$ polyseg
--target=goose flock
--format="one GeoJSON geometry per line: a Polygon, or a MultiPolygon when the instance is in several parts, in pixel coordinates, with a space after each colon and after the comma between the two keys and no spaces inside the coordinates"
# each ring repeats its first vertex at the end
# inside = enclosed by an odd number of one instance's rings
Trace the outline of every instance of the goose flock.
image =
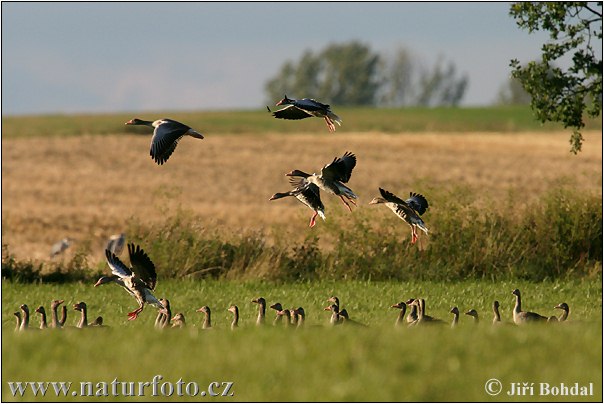
{"type": "MultiPolygon", "coordinates": [[[[275,327],[294,327],[298,328],[324,326],[342,326],[367,327],[367,325],[351,318],[346,308],[341,307],[339,297],[333,295],[327,299],[328,305],[322,310],[331,312],[329,318],[322,324],[306,324],[306,313],[303,307],[284,308],[280,301],[269,306],[274,312],[275,316],[271,324],[275,327]]],[[[62,306],[62,314],[60,320],[56,309],[65,301],[54,299],[51,303],[51,322],[47,325],[47,319],[43,306],[39,306],[35,311],[40,314],[40,326],[36,328],[29,325],[30,321],[29,307],[25,304],[20,305],[20,311],[14,312],[16,319],[15,331],[73,328],[106,327],[103,323],[103,316],[98,316],[93,322],[89,323],[86,303],[80,302],[73,305],[73,309],[81,313],[76,326],[65,326],[67,314],[66,306],[62,306]]],[[[493,315],[492,326],[498,327],[503,325],[516,326],[541,323],[545,324],[564,322],[568,320],[569,312],[569,307],[567,303],[559,304],[553,307],[563,312],[557,317],[553,315],[548,317],[532,312],[521,311],[520,291],[516,288],[512,293],[516,298],[510,323],[502,321],[499,309],[499,301],[493,301],[493,315]]],[[[428,325],[447,325],[445,321],[426,314],[426,304],[424,298],[412,298],[390,306],[400,311],[394,323],[395,327],[420,327],[428,325]]],[[[172,316],[172,310],[168,299],[158,299],[162,308],[158,312],[154,325],[156,329],[179,328],[187,327],[184,312],[179,312],[172,316]]],[[[258,305],[258,312],[255,322],[255,326],[267,326],[266,318],[267,300],[262,297],[256,297],[249,302],[258,305]]],[[[205,305],[193,311],[203,314],[202,319],[192,326],[205,330],[213,329],[210,306],[205,305]]],[[[232,331],[240,327],[240,313],[239,306],[232,304],[226,310],[232,314],[232,321],[228,326],[232,331]]],[[[460,321],[460,311],[456,306],[450,309],[453,319],[450,326],[455,329],[460,321]]],[[[477,310],[471,309],[464,313],[473,318],[472,323],[478,326],[479,318],[477,310]]]]}
{"type": "MultiPolygon", "coordinates": [[[[131,243],[127,244],[130,266],[125,264],[118,258],[125,244],[125,233],[111,236],[105,250],[107,264],[111,270],[111,275],[103,276],[95,283],[95,287],[114,282],[125,289],[137,302],[137,307],[128,313],[128,320],[135,320],[148,304],[158,309],[155,328],[182,328],[187,326],[184,314],[179,312],[173,317],[168,299],[159,299],[154,295],[157,279],[155,266],[145,251],[138,245],[131,243]]],[[[270,201],[292,196],[313,211],[308,227],[315,227],[317,215],[325,220],[325,207],[321,199],[321,191],[340,198],[346,209],[352,213],[352,206],[357,206],[358,195],[347,185],[357,164],[357,156],[348,150],[340,157],[336,157],[317,173],[310,174],[297,168],[285,173],[293,189],[270,196],[270,201]]],[[[150,156],[157,165],[163,165],[169,160],[182,138],[188,136],[198,139],[205,139],[204,135],[185,124],[166,118],[151,121],[134,118],[124,124],[153,127],[150,149],[150,156]]],[[[370,205],[383,204],[411,227],[411,244],[415,244],[420,236],[418,229],[427,235],[429,230],[421,217],[430,206],[425,196],[411,191],[407,199],[400,198],[391,192],[379,187],[380,196],[371,199],[370,205]]],[[[342,119],[332,111],[330,106],[309,98],[291,99],[286,96],[275,105],[284,107],[274,112],[267,108],[275,119],[299,120],[311,117],[323,118],[330,132],[335,132],[337,125],[342,125],[342,119]]],[[[425,300],[413,298],[390,306],[400,310],[395,324],[414,326],[426,324],[444,324],[445,322],[427,314],[425,300]],[[405,319],[407,308],[410,312],[405,319]]],[[[520,292],[517,288],[513,293],[517,299],[513,312],[513,323],[518,325],[531,322],[564,321],[568,318],[568,304],[562,303],[555,307],[565,312],[560,318],[553,316],[547,317],[531,312],[522,311],[520,292]]],[[[274,325],[280,324],[302,326],[305,321],[305,312],[303,308],[284,309],[281,303],[275,303],[269,307],[275,311],[274,325]]],[[[350,318],[347,310],[340,307],[339,299],[333,295],[324,310],[331,313],[329,324],[335,325],[346,324],[366,326],[350,318]]],[[[75,328],[103,326],[102,316],[90,324],[87,319],[87,308],[85,302],[78,302],[73,308],[82,314],[75,328]]],[[[57,315],[57,309],[63,300],[54,300],[51,305],[52,318],[50,328],[63,328],[65,323],[66,311],[64,305],[61,321],[57,315]]],[[[21,305],[21,312],[15,312],[18,330],[29,329],[29,311],[27,305],[21,305]]],[[[259,307],[256,324],[264,325],[267,305],[265,298],[259,297],[251,301],[259,307]]],[[[195,311],[204,314],[202,329],[212,329],[210,306],[203,306],[195,311]]],[[[52,246],[51,257],[61,254],[69,247],[71,240],[67,238],[52,246]]],[[[230,327],[235,330],[239,325],[240,315],[238,305],[231,305],[228,309],[233,317],[230,327]]],[[[502,323],[499,313],[499,304],[496,300],[493,305],[494,324],[502,323]]],[[[41,328],[47,328],[45,309],[41,306],[35,311],[41,315],[41,328]]],[[[452,326],[456,326],[460,320],[458,307],[453,307],[450,311],[454,316],[452,326]]],[[[472,309],[465,313],[477,324],[479,320],[477,311],[472,309]]]]}

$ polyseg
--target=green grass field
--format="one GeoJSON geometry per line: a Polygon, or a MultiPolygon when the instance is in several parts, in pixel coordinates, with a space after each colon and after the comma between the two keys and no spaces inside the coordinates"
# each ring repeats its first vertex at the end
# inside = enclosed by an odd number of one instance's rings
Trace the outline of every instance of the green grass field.
{"type": "MultiPolygon", "coordinates": [[[[91,284],[36,285],[2,282],[3,354],[3,401],[38,400],[31,393],[21,398],[12,397],[8,381],[71,381],[78,392],[82,381],[111,383],[116,377],[118,381],[150,382],[156,374],[173,384],[180,380],[198,383],[200,390],[205,390],[210,382],[233,382],[232,397],[210,398],[232,401],[602,401],[601,287],[595,282],[575,281],[533,283],[485,282],[319,282],[278,284],[262,282],[171,281],[158,284],[158,296],[171,296],[173,312],[183,311],[189,326],[183,330],[156,331],[153,327],[155,310],[147,308],[135,322],[127,322],[126,312],[135,307],[135,301],[115,284],[94,289],[91,284]],[[100,329],[13,333],[13,312],[21,302],[33,308],[40,304],[47,304],[53,298],[64,298],[70,307],[67,324],[76,324],[76,313],[70,306],[82,299],[89,305],[89,318],[102,314],[108,327],[100,329]],[[482,317],[477,326],[462,314],[458,327],[397,328],[393,326],[397,313],[390,305],[409,297],[425,297],[429,314],[450,322],[450,306],[456,305],[463,311],[476,307],[482,317]],[[492,327],[490,305],[495,298],[501,302],[502,316],[509,323],[513,304],[512,288],[522,289],[524,308],[546,315],[558,314],[552,307],[563,299],[572,307],[568,323],[530,327],[492,327]],[[485,382],[492,378],[500,379],[506,391],[515,382],[549,383],[553,386],[593,383],[594,397],[569,397],[539,396],[537,387],[533,396],[490,396],[485,393],[485,382]],[[297,330],[268,326],[260,330],[254,325],[256,306],[249,301],[261,294],[270,304],[279,301],[286,307],[303,306],[307,313],[307,329],[297,330]],[[370,327],[327,327],[329,313],[322,310],[331,294],[336,294],[352,317],[370,327]],[[206,304],[212,308],[214,330],[204,331],[196,327],[201,323],[201,315],[193,310],[206,304]],[[231,304],[238,304],[241,310],[241,327],[234,332],[229,329],[230,315],[225,309],[231,304]]],[[[201,397],[152,397],[148,388],[145,397],[79,397],[80,400],[121,401],[199,401],[201,397]]],[[[53,392],[43,400],[72,400],[73,396],[55,398],[53,392]]],[[[269,325],[273,315],[270,309],[267,318],[269,325]]]]}

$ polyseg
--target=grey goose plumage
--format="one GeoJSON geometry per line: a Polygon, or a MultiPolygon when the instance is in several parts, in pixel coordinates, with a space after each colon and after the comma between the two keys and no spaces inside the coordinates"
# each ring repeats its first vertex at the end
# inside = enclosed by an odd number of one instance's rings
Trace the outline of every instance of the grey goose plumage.
{"type": "Polygon", "coordinates": [[[423,215],[429,206],[428,202],[423,195],[412,192],[410,192],[410,198],[403,200],[390,192],[382,188],[378,188],[382,196],[374,198],[369,204],[384,204],[392,210],[396,215],[407,223],[411,227],[412,233],[412,245],[416,242],[419,237],[416,228],[418,228],[428,235],[428,230],[424,222],[420,216],[423,215]]]}
{"type": "Polygon", "coordinates": [[[341,126],[342,122],[341,118],[331,111],[330,105],[321,103],[313,99],[305,98],[297,100],[288,98],[286,94],[285,97],[276,104],[276,106],[286,106],[283,108],[274,112],[273,112],[267,107],[268,111],[276,118],[290,120],[298,120],[313,117],[323,118],[330,132],[335,132],[336,128],[334,122],[341,126]]]}

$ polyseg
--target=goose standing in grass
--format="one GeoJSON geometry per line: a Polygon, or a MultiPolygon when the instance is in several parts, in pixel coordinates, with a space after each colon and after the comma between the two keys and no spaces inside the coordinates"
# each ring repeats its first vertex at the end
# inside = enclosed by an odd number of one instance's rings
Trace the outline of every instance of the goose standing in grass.
{"type": "Polygon", "coordinates": [[[324,308],[325,311],[331,311],[330,324],[331,325],[337,325],[341,323],[339,307],[335,304],[331,304],[331,305],[324,308]]]}
{"type": "Polygon", "coordinates": [[[425,314],[425,299],[415,299],[412,305],[416,305],[418,308],[418,320],[410,325],[433,324],[445,324],[442,320],[435,318],[425,314]]]}
{"type": "Polygon", "coordinates": [[[336,157],[333,161],[322,168],[320,174],[309,174],[296,169],[286,174],[286,176],[295,177],[300,177],[305,179],[306,183],[314,184],[327,193],[338,196],[342,201],[349,211],[353,211],[348,202],[356,205],[355,199],[359,198],[350,188],[345,185],[350,179],[353,170],[356,165],[356,157],[353,153],[346,151],[342,157],[336,157]]]}
{"type": "Polygon", "coordinates": [[[63,327],[66,321],[67,315],[67,310],[66,306],[62,306],[62,315],[59,321],[58,316],[57,310],[60,305],[64,303],[64,300],[53,300],[50,305],[51,309],[51,319],[50,328],[59,328],[63,327]]]}
{"type": "Polygon", "coordinates": [[[51,248],[50,257],[51,259],[58,255],[59,255],[65,252],[71,245],[72,239],[68,238],[65,238],[60,241],[54,244],[51,248]]]}
{"type": "Polygon", "coordinates": [[[29,321],[30,319],[29,314],[29,309],[27,305],[23,303],[20,307],[22,314],[22,318],[19,331],[25,331],[30,329],[29,326],[29,321]]]}
{"type": "Polygon", "coordinates": [[[159,299],[160,303],[161,303],[165,310],[163,311],[159,311],[154,324],[155,328],[161,329],[169,327],[172,316],[169,299],[159,299]]]}
{"type": "Polygon", "coordinates": [[[200,312],[204,314],[204,320],[202,325],[202,329],[209,329],[212,327],[211,322],[211,311],[209,306],[202,306],[201,308],[197,309],[197,312],[200,312]]]}
{"type": "Polygon", "coordinates": [[[406,318],[406,323],[407,321],[408,325],[415,323],[418,319],[418,307],[419,306],[411,304],[417,299],[413,298],[410,298],[405,302],[408,308],[410,308],[409,313],[406,318]]]}
{"type": "Polygon", "coordinates": [[[559,309],[563,311],[561,315],[557,318],[559,322],[562,322],[567,320],[569,315],[569,307],[567,303],[560,303],[553,308],[558,309],[559,309]]]}
{"type": "Polygon", "coordinates": [[[290,178],[290,182],[295,188],[289,192],[281,193],[276,193],[269,199],[270,201],[290,196],[294,196],[299,201],[314,211],[309,224],[311,228],[315,226],[315,220],[318,214],[325,221],[324,206],[320,198],[320,190],[318,186],[303,179],[290,178]]]}
{"type": "Polygon", "coordinates": [[[301,307],[299,307],[295,309],[294,312],[298,317],[297,328],[303,327],[305,323],[305,312],[303,308],[301,307]]]}
{"type": "Polygon", "coordinates": [[[282,304],[278,302],[270,306],[270,308],[276,311],[276,316],[274,320],[273,321],[273,325],[275,325],[280,324],[283,318],[282,315],[279,314],[279,312],[283,310],[282,304]]]}
{"type": "Polygon", "coordinates": [[[405,320],[405,316],[407,308],[407,306],[405,302],[400,302],[396,304],[391,306],[391,308],[395,308],[400,310],[395,322],[395,326],[398,327],[398,326],[402,326],[405,320]]]}
{"type": "Polygon", "coordinates": [[[522,311],[521,304],[521,294],[519,289],[515,289],[512,293],[516,298],[515,305],[513,311],[513,317],[514,323],[518,325],[528,323],[546,321],[548,320],[548,318],[533,312],[522,311]]]}
{"type": "Polygon", "coordinates": [[[279,119],[298,120],[313,117],[323,118],[330,132],[335,132],[336,128],[334,122],[341,126],[342,120],[336,114],[332,112],[329,105],[321,103],[313,99],[306,98],[297,100],[288,98],[286,95],[283,99],[276,104],[276,106],[280,106],[285,105],[286,107],[273,112],[267,107],[268,111],[271,112],[274,117],[279,119]]]}
{"type": "Polygon", "coordinates": [[[204,136],[190,127],[179,122],[166,118],[153,121],[147,121],[135,118],[125,123],[128,125],[142,125],[154,128],[153,136],[151,141],[150,154],[154,161],[159,165],[164,164],[170,157],[181,139],[186,135],[202,140],[204,136]]]}
{"type": "Polygon", "coordinates": [[[81,302],[74,304],[73,309],[81,312],[81,317],[77,325],[75,326],[78,328],[83,328],[88,327],[87,316],[87,307],[85,303],[84,302],[81,302]]]}
{"type": "Polygon", "coordinates": [[[472,309],[468,311],[464,314],[473,317],[474,321],[474,323],[476,326],[479,322],[479,318],[478,313],[475,309],[472,309]]]}
{"type": "Polygon", "coordinates": [[[289,309],[282,309],[284,310],[277,311],[277,316],[279,316],[283,318],[282,322],[286,328],[290,327],[291,325],[291,313],[289,309]]]}
{"type": "Polygon", "coordinates": [[[492,321],[493,325],[497,325],[501,324],[501,318],[499,310],[500,304],[497,300],[495,302],[494,300],[492,307],[494,316],[492,321]]]}
{"type": "Polygon", "coordinates": [[[299,316],[295,308],[289,310],[290,314],[291,325],[296,326],[297,326],[299,320],[299,316]]]}
{"type": "Polygon", "coordinates": [[[453,320],[451,324],[451,328],[455,328],[458,324],[459,318],[459,311],[458,307],[455,306],[450,309],[450,314],[451,312],[454,316],[453,320]]]}
{"type": "Polygon", "coordinates": [[[184,314],[182,313],[177,313],[171,320],[172,324],[171,328],[182,328],[186,327],[186,323],[184,314]]]}
{"type": "Polygon", "coordinates": [[[340,318],[341,323],[344,325],[348,325],[364,327],[368,327],[367,325],[359,322],[355,320],[351,319],[346,309],[342,309],[338,314],[340,318]]]}
{"type": "Polygon", "coordinates": [[[165,312],[165,308],[162,304],[152,293],[156,285],[157,277],[154,264],[145,252],[139,246],[129,243],[128,248],[131,265],[133,267],[129,268],[121,262],[117,256],[108,250],[105,251],[108,264],[112,271],[112,276],[102,276],[94,286],[98,286],[110,282],[114,282],[125,288],[127,292],[137,300],[139,307],[132,312],[128,313],[129,320],[135,320],[139,314],[144,308],[144,303],[152,305],[165,312]]]}
{"type": "Polygon", "coordinates": [[[47,318],[46,313],[44,307],[40,305],[38,308],[36,308],[35,312],[40,314],[41,318],[40,323],[40,329],[47,329],[48,327],[47,322],[47,318]]]}
{"type": "Polygon", "coordinates": [[[411,192],[409,199],[403,200],[395,195],[381,188],[378,189],[383,197],[376,197],[368,204],[384,204],[392,210],[396,215],[407,223],[411,227],[412,233],[412,239],[411,243],[414,244],[419,238],[416,228],[418,228],[428,235],[428,230],[424,222],[420,217],[428,209],[429,205],[425,197],[422,195],[411,192]]]}
{"type": "Polygon", "coordinates": [[[18,311],[13,313],[14,317],[15,315],[16,321],[16,325],[15,332],[16,332],[20,331],[21,323],[22,321],[21,312],[18,311]]]}
{"type": "Polygon", "coordinates": [[[108,250],[117,256],[119,256],[121,253],[125,245],[125,235],[126,234],[122,233],[121,234],[117,234],[113,235],[110,236],[106,247],[106,250],[108,250]]]}
{"type": "Polygon", "coordinates": [[[228,309],[232,314],[233,312],[233,320],[231,324],[231,330],[238,328],[239,324],[239,311],[238,306],[234,305],[231,305],[228,309]]]}
{"type": "Polygon", "coordinates": [[[259,308],[258,309],[258,316],[255,324],[259,326],[264,325],[265,321],[266,304],[266,300],[262,297],[258,297],[258,298],[252,300],[251,302],[257,304],[258,304],[259,308]]]}

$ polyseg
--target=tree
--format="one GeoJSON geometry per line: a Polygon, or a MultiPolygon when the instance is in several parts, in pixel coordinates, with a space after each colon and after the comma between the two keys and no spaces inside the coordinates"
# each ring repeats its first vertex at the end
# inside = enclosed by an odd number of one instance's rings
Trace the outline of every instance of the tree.
{"type": "Polygon", "coordinates": [[[391,57],[382,57],[383,82],[388,84],[381,87],[383,93],[378,102],[391,106],[403,106],[413,103],[415,95],[414,76],[416,69],[414,62],[414,58],[410,51],[400,46],[391,57]]]}
{"type": "Polygon", "coordinates": [[[513,69],[512,76],[520,80],[525,90],[532,96],[531,107],[541,122],[551,121],[563,123],[564,127],[573,129],[570,140],[572,153],[576,153],[581,150],[583,138],[580,131],[584,126],[584,113],[591,117],[600,116],[602,108],[602,68],[601,49],[597,53],[593,48],[592,39],[596,38],[601,45],[602,37],[602,2],[518,2],[511,5],[510,13],[520,28],[528,29],[529,33],[540,30],[548,31],[551,41],[542,46],[541,60],[531,62],[523,67],[517,59],[511,61],[510,65],[513,69]],[[565,70],[554,65],[554,61],[562,62],[566,59],[571,61],[571,66],[565,70]]]}
{"type": "Polygon", "coordinates": [[[445,68],[443,58],[439,57],[436,64],[432,70],[424,70],[420,76],[418,94],[416,104],[420,106],[457,106],[465,93],[468,83],[468,79],[466,74],[459,78],[456,77],[457,73],[454,64],[450,61],[445,68]]]}
{"type": "Polygon", "coordinates": [[[511,76],[501,87],[497,95],[496,104],[501,105],[529,105],[531,101],[531,96],[526,91],[519,80],[511,76]]]}

